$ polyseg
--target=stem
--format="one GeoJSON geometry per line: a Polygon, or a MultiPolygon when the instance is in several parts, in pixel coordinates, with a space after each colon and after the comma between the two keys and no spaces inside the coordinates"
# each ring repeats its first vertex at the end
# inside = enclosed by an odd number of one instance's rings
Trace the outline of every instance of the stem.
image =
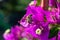
{"type": "Polygon", "coordinates": [[[49,0],[43,0],[43,8],[44,10],[48,10],[49,2],[49,0]]]}
{"type": "Polygon", "coordinates": [[[56,36],[56,40],[58,40],[58,33],[56,36]]]}
{"type": "MultiPolygon", "coordinates": [[[[58,31],[56,36],[56,40],[58,40],[59,34],[59,29],[57,27],[58,31]]],[[[58,27],[60,26],[58,25],[57,25],[58,27]]]]}
{"type": "Polygon", "coordinates": [[[44,10],[48,10],[49,2],[49,0],[37,0],[37,5],[42,7],[44,10]]]}

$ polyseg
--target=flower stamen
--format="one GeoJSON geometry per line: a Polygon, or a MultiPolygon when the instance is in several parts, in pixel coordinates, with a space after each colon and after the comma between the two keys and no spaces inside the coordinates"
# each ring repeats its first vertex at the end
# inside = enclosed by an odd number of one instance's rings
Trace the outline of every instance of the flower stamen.
{"type": "Polygon", "coordinates": [[[37,30],[36,28],[36,34],[40,35],[42,30],[38,28],[37,30]]]}

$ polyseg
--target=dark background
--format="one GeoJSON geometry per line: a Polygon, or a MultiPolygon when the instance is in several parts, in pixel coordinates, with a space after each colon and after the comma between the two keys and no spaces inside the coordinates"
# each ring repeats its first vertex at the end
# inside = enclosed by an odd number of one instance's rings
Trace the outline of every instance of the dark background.
{"type": "Polygon", "coordinates": [[[0,0],[0,40],[5,40],[3,38],[3,34],[6,29],[11,28],[11,26],[18,25],[19,25],[18,22],[23,16],[26,12],[26,10],[25,9],[32,0],[0,0]]]}

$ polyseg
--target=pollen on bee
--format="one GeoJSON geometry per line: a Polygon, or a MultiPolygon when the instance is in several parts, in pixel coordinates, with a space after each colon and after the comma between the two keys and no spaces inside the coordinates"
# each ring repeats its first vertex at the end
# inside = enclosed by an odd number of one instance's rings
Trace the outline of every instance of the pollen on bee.
{"type": "Polygon", "coordinates": [[[42,30],[38,28],[37,30],[36,28],[36,34],[40,35],[42,30]]]}

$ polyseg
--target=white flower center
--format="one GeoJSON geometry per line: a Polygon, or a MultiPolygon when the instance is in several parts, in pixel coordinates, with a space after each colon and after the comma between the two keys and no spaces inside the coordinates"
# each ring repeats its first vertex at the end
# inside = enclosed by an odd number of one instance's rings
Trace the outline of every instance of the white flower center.
{"type": "Polygon", "coordinates": [[[37,30],[36,28],[36,34],[40,35],[42,30],[38,28],[37,30]]]}

